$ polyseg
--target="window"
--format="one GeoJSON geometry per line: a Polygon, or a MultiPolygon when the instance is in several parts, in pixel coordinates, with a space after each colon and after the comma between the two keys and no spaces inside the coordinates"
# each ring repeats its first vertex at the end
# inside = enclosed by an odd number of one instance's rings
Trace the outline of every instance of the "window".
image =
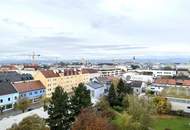
{"type": "Polygon", "coordinates": [[[8,101],[10,101],[10,98],[8,98],[8,101]]]}
{"type": "Polygon", "coordinates": [[[2,100],[1,98],[0,103],[3,103],[3,99],[2,100]]]}
{"type": "Polygon", "coordinates": [[[24,97],[26,97],[26,94],[24,94],[24,97]]]}
{"type": "Polygon", "coordinates": [[[42,90],[40,90],[40,93],[42,93],[42,90]]]}
{"type": "Polygon", "coordinates": [[[30,92],[29,95],[32,95],[32,92],[30,92]]]}
{"type": "Polygon", "coordinates": [[[35,94],[38,94],[38,91],[35,91],[35,94]]]}
{"type": "Polygon", "coordinates": [[[190,109],[190,106],[188,106],[187,109],[190,109]]]}
{"type": "Polygon", "coordinates": [[[14,99],[17,100],[17,96],[15,96],[14,99]]]}

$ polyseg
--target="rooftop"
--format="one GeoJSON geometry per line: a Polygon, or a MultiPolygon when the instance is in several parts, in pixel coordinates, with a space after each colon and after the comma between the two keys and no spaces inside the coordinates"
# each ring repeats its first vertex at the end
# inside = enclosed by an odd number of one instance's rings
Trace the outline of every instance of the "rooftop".
{"type": "Polygon", "coordinates": [[[170,79],[160,78],[162,79],[157,79],[153,82],[157,84],[162,84],[173,85],[177,85],[190,86],[190,79],[185,80],[181,79],[170,79]]]}
{"type": "Polygon", "coordinates": [[[5,72],[0,72],[0,81],[3,82],[3,81],[12,82],[18,81],[29,80],[33,79],[32,75],[28,74],[20,74],[15,71],[7,71],[5,72]]]}
{"type": "Polygon", "coordinates": [[[41,73],[45,76],[43,77],[50,78],[59,77],[59,74],[54,72],[53,70],[41,70],[41,73]]]}
{"type": "Polygon", "coordinates": [[[22,93],[23,92],[33,91],[34,90],[45,89],[44,85],[39,81],[32,80],[34,81],[20,82],[15,82],[13,85],[17,91],[22,93]]]}
{"type": "Polygon", "coordinates": [[[1,82],[0,85],[0,96],[5,95],[12,94],[13,93],[17,93],[17,91],[16,90],[10,82],[1,82]]]}
{"type": "Polygon", "coordinates": [[[97,89],[103,87],[105,87],[101,84],[96,82],[91,82],[87,84],[89,86],[93,88],[93,89],[97,89]]]}

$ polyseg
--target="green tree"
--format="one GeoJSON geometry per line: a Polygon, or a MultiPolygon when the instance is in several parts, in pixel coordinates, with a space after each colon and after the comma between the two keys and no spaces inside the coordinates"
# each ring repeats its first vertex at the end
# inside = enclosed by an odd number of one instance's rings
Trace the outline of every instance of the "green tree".
{"type": "Polygon", "coordinates": [[[154,98],[153,101],[154,104],[156,108],[158,114],[168,114],[171,110],[171,105],[172,104],[168,103],[167,98],[162,97],[158,96],[154,98]]]}
{"type": "Polygon", "coordinates": [[[92,105],[91,100],[90,92],[91,91],[87,90],[86,86],[82,83],[81,83],[77,86],[79,87],[73,88],[74,94],[71,98],[71,102],[72,112],[74,115],[75,116],[76,116],[80,113],[81,109],[88,107],[92,105]]]}
{"type": "Polygon", "coordinates": [[[111,88],[110,86],[108,96],[108,101],[111,107],[112,106],[113,108],[113,106],[117,106],[118,102],[117,101],[117,95],[113,84],[111,84],[111,88]]]}
{"type": "Polygon", "coordinates": [[[122,79],[120,79],[118,84],[117,87],[117,95],[118,105],[121,106],[123,105],[123,101],[124,97],[128,94],[131,94],[132,90],[131,87],[126,85],[122,79]]]}
{"type": "Polygon", "coordinates": [[[70,106],[71,107],[68,95],[61,87],[58,87],[54,90],[56,91],[52,93],[52,97],[51,97],[49,105],[47,107],[47,111],[49,116],[50,117],[46,120],[51,130],[66,130],[70,129],[70,128],[72,121],[71,110],[70,106]]]}
{"type": "Polygon", "coordinates": [[[45,122],[45,121],[37,115],[32,115],[34,116],[30,116],[25,118],[18,124],[13,124],[11,128],[7,129],[8,130],[49,130],[48,126],[47,128],[45,122]]]}
{"type": "Polygon", "coordinates": [[[24,113],[27,108],[31,105],[31,101],[25,98],[23,98],[19,100],[18,103],[15,104],[15,108],[20,110],[24,113]]]}
{"type": "Polygon", "coordinates": [[[124,96],[127,92],[127,88],[126,88],[124,83],[122,79],[120,79],[118,85],[117,86],[117,90],[118,96],[124,96]]]}
{"type": "Polygon", "coordinates": [[[115,112],[110,106],[108,101],[106,97],[102,97],[98,103],[97,103],[95,107],[96,107],[97,111],[99,112],[101,116],[109,119],[113,119],[115,116],[115,112]]]}
{"type": "Polygon", "coordinates": [[[148,101],[144,99],[139,99],[138,97],[130,96],[128,97],[129,105],[129,106],[127,110],[128,114],[132,117],[132,123],[130,130],[147,130],[152,126],[153,120],[152,116],[151,115],[155,113],[155,111],[153,103],[150,101],[148,101]]]}

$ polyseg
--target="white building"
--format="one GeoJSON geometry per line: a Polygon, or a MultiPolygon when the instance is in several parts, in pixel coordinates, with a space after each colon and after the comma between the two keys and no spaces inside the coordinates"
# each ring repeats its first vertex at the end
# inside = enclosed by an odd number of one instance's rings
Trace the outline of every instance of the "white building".
{"type": "Polygon", "coordinates": [[[187,113],[190,113],[190,99],[177,98],[171,97],[167,97],[168,100],[171,104],[172,108],[170,108],[174,111],[182,110],[183,111],[187,113]]]}
{"type": "Polygon", "coordinates": [[[153,76],[149,75],[141,75],[138,73],[133,72],[130,72],[123,74],[122,78],[123,80],[132,81],[139,81],[146,82],[149,83],[147,82],[152,83],[153,81],[153,76]]]}
{"type": "Polygon", "coordinates": [[[145,89],[148,91],[155,92],[153,93],[157,94],[161,93],[164,88],[165,87],[160,86],[152,85],[149,86],[145,89]]]}
{"type": "Polygon", "coordinates": [[[100,98],[108,94],[108,93],[110,86],[110,82],[104,83],[100,81],[95,78],[96,79],[94,79],[87,84],[86,85],[87,89],[90,90],[91,100],[92,103],[95,104],[99,101],[100,98]]]}
{"type": "Polygon", "coordinates": [[[142,94],[143,93],[143,89],[144,91],[147,85],[145,85],[147,84],[141,81],[129,81],[125,84],[127,84],[127,86],[131,87],[133,90],[133,94],[138,95],[142,94]]]}
{"type": "Polygon", "coordinates": [[[154,78],[155,77],[168,76],[172,76],[172,77],[177,75],[177,74],[176,70],[152,70],[154,78]]]}
{"type": "Polygon", "coordinates": [[[0,107],[4,109],[3,111],[5,111],[10,110],[14,108],[14,105],[17,101],[19,97],[19,94],[16,90],[11,83],[7,82],[1,82],[0,85],[0,107]]]}
{"type": "Polygon", "coordinates": [[[175,70],[162,70],[158,69],[148,70],[144,70],[138,69],[136,70],[130,70],[131,72],[146,73],[152,73],[152,76],[157,77],[168,76],[172,76],[172,77],[177,75],[177,71],[175,70]]]}

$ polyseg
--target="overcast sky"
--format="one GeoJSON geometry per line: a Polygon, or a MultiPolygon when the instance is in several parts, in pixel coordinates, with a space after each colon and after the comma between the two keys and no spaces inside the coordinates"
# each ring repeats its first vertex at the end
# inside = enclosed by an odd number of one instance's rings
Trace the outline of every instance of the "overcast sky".
{"type": "Polygon", "coordinates": [[[92,59],[97,58],[128,58],[134,56],[144,57],[159,56],[190,56],[190,0],[0,0],[0,58],[21,57],[26,54],[30,54],[33,51],[47,57],[60,57],[64,59],[73,59],[88,58],[92,59]]]}

